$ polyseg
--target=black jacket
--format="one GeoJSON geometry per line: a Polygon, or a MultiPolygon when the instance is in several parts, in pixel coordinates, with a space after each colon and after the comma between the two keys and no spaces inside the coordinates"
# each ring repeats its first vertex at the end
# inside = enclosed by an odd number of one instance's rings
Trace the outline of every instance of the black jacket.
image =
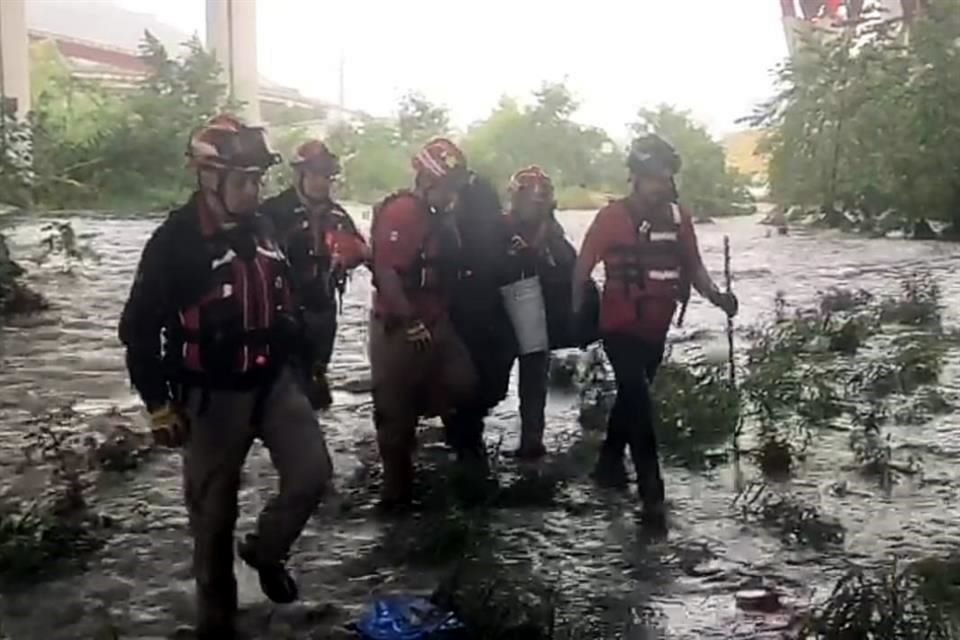
{"type": "MultiPolygon", "coordinates": [[[[211,290],[211,262],[218,254],[213,239],[202,236],[198,211],[199,195],[195,193],[186,205],[170,214],[153,233],[144,247],[134,281],[119,324],[119,338],[126,348],[126,362],[131,381],[150,411],[167,403],[171,397],[171,384],[179,381],[181,344],[176,337],[181,328],[179,311],[192,305],[211,290]]],[[[215,243],[232,247],[240,257],[256,251],[256,237],[274,237],[272,228],[265,218],[257,216],[249,222],[214,236],[215,243]]],[[[297,334],[296,319],[283,313],[284,333],[290,339],[297,334]]]]}

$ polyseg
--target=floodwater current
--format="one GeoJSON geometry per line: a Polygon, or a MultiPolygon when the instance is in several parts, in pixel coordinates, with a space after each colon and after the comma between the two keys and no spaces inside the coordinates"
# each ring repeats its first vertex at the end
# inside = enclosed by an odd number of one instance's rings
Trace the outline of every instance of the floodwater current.
{"type": "MultiPolygon", "coordinates": [[[[499,509],[489,515],[499,559],[524,565],[582,609],[634,620],[631,638],[778,638],[785,621],[777,616],[749,616],[735,607],[734,592],[760,579],[783,590],[797,606],[824,595],[850,561],[870,564],[952,550],[960,543],[960,511],[955,466],[960,456],[960,419],[946,414],[922,426],[889,426],[893,446],[923,458],[922,472],[884,492],[856,472],[844,432],[819,433],[815,455],[809,456],[788,487],[846,526],[845,543],[827,552],[789,545],[767,531],[738,520],[734,505],[738,473],[729,465],[702,472],[667,466],[665,476],[672,523],[668,539],[648,542],[638,531],[634,501],[598,492],[584,475],[565,489],[580,508],[499,509]],[[849,482],[845,493],[827,491],[840,479],[849,482]]],[[[37,414],[69,405],[84,417],[86,428],[95,433],[117,420],[146,429],[137,401],[129,387],[115,327],[142,247],[159,218],[44,214],[3,221],[14,255],[29,271],[28,283],[52,301],[52,311],[6,324],[0,334],[0,486],[27,495],[38,481],[21,464],[25,433],[37,414]],[[58,262],[32,263],[45,222],[66,219],[101,258],[75,263],[68,274],[58,262]]],[[[0,592],[0,639],[164,638],[192,620],[191,550],[181,493],[179,454],[159,451],[133,473],[101,475],[92,491],[94,506],[117,522],[105,547],[92,557],[85,571],[0,592]]],[[[332,629],[358,613],[375,594],[393,592],[430,593],[443,570],[361,561],[396,533],[395,524],[373,515],[375,453],[370,397],[359,389],[368,375],[365,324],[371,289],[367,273],[357,273],[346,297],[331,375],[336,404],[321,417],[334,458],[338,490],[359,495],[349,509],[335,503],[320,508],[297,545],[294,558],[306,603],[281,611],[266,604],[250,571],[237,567],[247,625],[256,638],[340,637],[332,629]]],[[[955,325],[960,304],[960,244],[858,238],[831,232],[802,232],[772,237],[756,218],[738,218],[697,226],[704,262],[722,282],[722,236],[731,236],[735,285],[743,309],[737,327],[744,327],[770,313],[777,289],[794,305],[812,304],[818,292],[834,286],[895,294],[901,277],[923,268],[936,277],[942,290],[946,325],[955,325]]],[[[726,349],[723,314],[695,297],[675,338],[688,338],[684,346],[715,357],[726,349]]],[[[265,450],[255,447],[247,464],[238,529],[246,531],[276,481],[265,450]]],[[[550,394],[546,443],[553,456],[580,436],[575,394],[550,394]]],[[[513,448],[519,431],[515,393],[488,420],[487,441],[513,448]]],[[[960,400],[956,378],[958,353],[950,351],[940,388],[948,400],[960,400]]],[[[560,219],[577,244],[591,218],[588,212],[563,212],[560,219]]],[[[738,474],[760,476],[749,465],[738,474]]],[[[513,462],[498,465],[508,473],[513,462]]]]}

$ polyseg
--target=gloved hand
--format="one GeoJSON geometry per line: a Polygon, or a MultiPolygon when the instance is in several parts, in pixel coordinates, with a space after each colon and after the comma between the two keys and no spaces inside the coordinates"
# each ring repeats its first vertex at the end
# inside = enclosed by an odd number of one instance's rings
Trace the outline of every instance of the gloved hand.
{"type": "Polygon", "coordinates": [[[319,364],[313,367],[311,376],[312,382],[309,389],[308,396],[312,407],[316,410],[324,410],[329,408],[332,404],[332,396],[326,374],[326,365],[319,364]]]}
{"type": "Polygon", "coordinates": [[[735,294],[731,292],[716,291],[712,295],[710,301],[715,305],[720,308],[731,318],[737,315],[739,308],[739,303],[735,294]]]}
{"type": "Polygon", "coordinates": [[[405,339],[414,346],[417,351],[424,351],[428,349],[432,342],[432,336],[427,326],[420,320],[415,320],[409,323],[405,331],[405,339]]]}
{"type": "Polygon", "coordinates": [[[525,240],[519,235],[514,235],[511,239],[511,251],[515,253],[523,250],[528,248],[529,246],[525,240]]]}
{"type": "Polygon", "coordinates": [[[150,413],[151,432],[155,443],[160,446],[174,448],[179,448],[185,444],[189,428],[188,421],[180,410],[168,404],[150,413]]]}

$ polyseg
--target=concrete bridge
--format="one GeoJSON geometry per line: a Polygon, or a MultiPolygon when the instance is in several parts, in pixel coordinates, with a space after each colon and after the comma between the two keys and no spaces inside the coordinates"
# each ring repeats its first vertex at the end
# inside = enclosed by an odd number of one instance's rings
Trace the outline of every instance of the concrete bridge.
{"type": "MultiPolygon", "coordinates": [[[[249,122],[260,122],[259,106],[256,31],[256,0],[206,0],[206,45],[217,58],[223,69],[224,79],[231,97],[245,104],[245,116],[249,122]]],[[[21,117],[30,111],[29,43],[26,16],[26,4],[33,0],[0,0],[0,98],[21,117]]]]}

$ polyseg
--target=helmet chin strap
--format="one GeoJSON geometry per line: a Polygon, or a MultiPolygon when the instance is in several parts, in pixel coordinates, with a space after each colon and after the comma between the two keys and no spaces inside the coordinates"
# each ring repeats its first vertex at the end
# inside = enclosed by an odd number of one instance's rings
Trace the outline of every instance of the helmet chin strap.
{"type": "MultiPolygon", "coordinates": [[[[240,222],[242,214],[232,211],[226,204],[225,188],[226,182],[225,178],[226,172],[221,169],[215,170],[216,180],[216,188],[211,192],[214,196],[220,208],[229,219],[228,224],[236,224],[240,222]]],[[[198,173],[198,185],[202,191],[206,191],[203,187],[202,181],[198,173]]]]}

